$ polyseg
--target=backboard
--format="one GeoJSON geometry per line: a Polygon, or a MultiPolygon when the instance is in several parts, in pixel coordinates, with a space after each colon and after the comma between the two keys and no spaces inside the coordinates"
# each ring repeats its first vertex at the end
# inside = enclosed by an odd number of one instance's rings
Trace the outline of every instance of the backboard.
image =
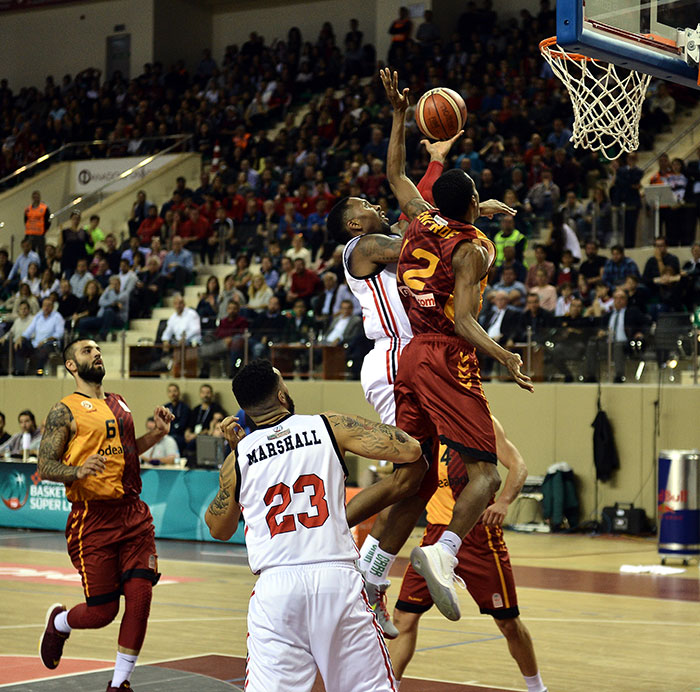
{"type": "Polygon", "coordinates": [[[578,53],[684,85],[699,88],[698,59],[700,52],[700,2],[696,0],[557,0],[557,43],[567,51],[578,53]]]}

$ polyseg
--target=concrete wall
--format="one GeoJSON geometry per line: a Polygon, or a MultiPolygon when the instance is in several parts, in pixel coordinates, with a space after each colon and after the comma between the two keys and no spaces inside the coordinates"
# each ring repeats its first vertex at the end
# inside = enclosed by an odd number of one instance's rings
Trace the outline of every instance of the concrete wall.
{"type": "MultiPolygon", "coordinates": [[[[493,412],[503,423],[510,439],[518,446],[532,474],[544,474],[551,463],[565,460],[572,466],[579,482],[579,495],[582,505],[582,518],[592,517],[594,506],[595,474],[593,463],[591,424],[596,414],[596,387],[591,385],[538,384],[534,394],[529,395],[510,384],[487,384],[486,391],[493,412]]],[[[649,516],[654,517],[656,509],[655,495],[653,421],[657,387],[638,385],[602,386],[602,404],[613,425],[621,467],[612,481],[599,486],[599,508],[617,502],[632,502],[645,508],[649,516]]],[[[660,427],[657,450],[700,447],[700,430],[696,424],[700,391],[699,387],[666,385],[662,391],[660,427]]],[[[0,379],[0,409],[7,415],[8,431],[15,432],[17,415],[24,408],[31,408],[39,420],[45,417],[52,403],[73,390],[73,380],[68,377],[56,379],[0,379]]],[[[376,415],[364,398],[359,383],[339,382],[293,382],[288,383],[299,413],[335,410],[358,414],[376,420],[376,415]]],[[[154,406],[166,402],[167,379],[135,379],[122,381],[111,379],[105,382],[107,391],[116,391],[125,396],[134,414],[137,432],[141,431],[154,406]]],[[[218,380],[212,382],[220,402],[227,411],[234,412],[238,409],[227,381],[218,380]]],[[[192,406],[198,402],[199,380],[179,380],[180,386],[192,406]]]]}
{"type": "MultiPolygon", "coordinates": [[[[212,30],[213,20],[211,10],[201,4],[182,0],[153,0],[154,14],[153,50],[154,60],[160,60],[166,69],[178,59],[184,59],[189,70],[194,70],[201,58],[203,48],[212,48],[212,30]]],[[[213,55],[219,63],[223,54],[214,52],[213,55]]]]}
{"type": "Polygon", "coordinates": [[[110,0],[77,3],[67,6],[59,6],[12,13],[2,12],[2,39],[0,43],[0,76],[8,78],[12,90],[31,85],[43,88],[46,76],[52,74],[57,83],[67,73],[74,74],[88,67],[95,67],[105,71],[106,38],[116,33],[131,33],[131,76],[140,74],[142,65],[153,60],[153,0],[110,0]],[[115,32],[114,26],[124,24],[126,29],[115,32]]]}

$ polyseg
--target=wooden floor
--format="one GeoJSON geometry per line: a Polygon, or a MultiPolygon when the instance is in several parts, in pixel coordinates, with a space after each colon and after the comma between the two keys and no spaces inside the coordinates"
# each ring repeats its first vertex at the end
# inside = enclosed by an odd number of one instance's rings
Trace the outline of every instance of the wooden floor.
{"type": "MultiPolygon", "coordinates": [[[[515,571],[522,617],[533,636],[542,675],[550,692],[688,692],[700,690],[700,587],[698,565],[688,566],[683,574],[659,577],[619,574],[621,564],[659,564],[654,541],[647,539],[506,533],[515,571]]],[[[163,579],[155,591],[149,630],[139,665],[160,662],[163,667],[201,674],[241,687],[245,653],[247,602],[255,580],[243,563],[241,548],[161,541],[158,548],[163,579]]],[[[59,600],[70,606],[81,599],[81,590],[58,534],[0,529],[0,684],[19,690],[60,689],[55,687],[16,683],[49,675],[35,657],[46,606],[59,600]]],[[[416,655],[408,669],[402,692],[527,689],[502,637],[489,617],[481,616],[465,592],[461,595],[463,618],[452,624],[433,609],[423,617],[416,655]]],[[[75,631],[67,645],[65,667],[56,673],[109,668],[115,654],[118,623],[101,631],[75,631]]],[[[394,570],[394,597],[405,561],[399,560],[394,570]]],[[[96,689],[104,690],[107,672],[89,674],[100,678],[96,689]]],[[[141,674],[144,681],[159,674],[149,665],[141,674]]],[[[419,538],[418,532],[403,552],[404,558],[419,538]]],[[[139,670],[133,675],[134,689],[139,692],[139,670]]],[[[73,684],[62,689],[94,689],[73,684]]],[[[147,682],[146,690],[162,689],[147,682]]]]}

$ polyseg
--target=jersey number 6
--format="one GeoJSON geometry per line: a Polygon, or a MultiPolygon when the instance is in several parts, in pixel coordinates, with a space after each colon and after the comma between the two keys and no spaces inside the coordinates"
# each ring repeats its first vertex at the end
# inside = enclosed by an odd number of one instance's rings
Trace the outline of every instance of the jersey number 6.
{"type": "MultiPolygon", "coordinates": [[[[311,516],[305,512],[296,514],[296,518],[302,526],[309,529],[321,526],[325,523],[329,515],[328,507],[325,497],[325,486],[323,480],[314,474],[303,474],[294,482],[292,489],[295,494],[303,494],[307,487],[313,488],[313,494],[309,496],[310,505],[316,509],[316,515],[311,516]]],[[[269,506],[276,497],[281,497],[282,503],[272,506],[265,517],[272,537],[278,534],[296,531],[295,515],[291,514],[283,515],[278,523],[277,516],[286,510],[292,500],[289,486],[283,483],[277,483],[266,491],[264,498],[265,504],[269,506]]]]}

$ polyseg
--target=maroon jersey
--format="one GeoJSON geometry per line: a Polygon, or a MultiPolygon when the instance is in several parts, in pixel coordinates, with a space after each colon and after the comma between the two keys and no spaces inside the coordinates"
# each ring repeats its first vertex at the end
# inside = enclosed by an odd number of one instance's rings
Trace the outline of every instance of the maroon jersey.
{"type": "MultiPolygon", "coordinates": [[[[441,217],[438,211],[430,208],[411,221],[405,233],[397,268],[397,279],[400,296],[410,322],[414,335],[432,333],[455,335],[454,324],[454,290],[455,280],[452,264],[452,255],[461,242],[474,242],[486,248],[489,255],[489,268],[495,259],[495,246],[476,226],[441,217]]],[[[488,270],[481,280],[480,292],[482,296],[487,283],[488,270]]]]}

